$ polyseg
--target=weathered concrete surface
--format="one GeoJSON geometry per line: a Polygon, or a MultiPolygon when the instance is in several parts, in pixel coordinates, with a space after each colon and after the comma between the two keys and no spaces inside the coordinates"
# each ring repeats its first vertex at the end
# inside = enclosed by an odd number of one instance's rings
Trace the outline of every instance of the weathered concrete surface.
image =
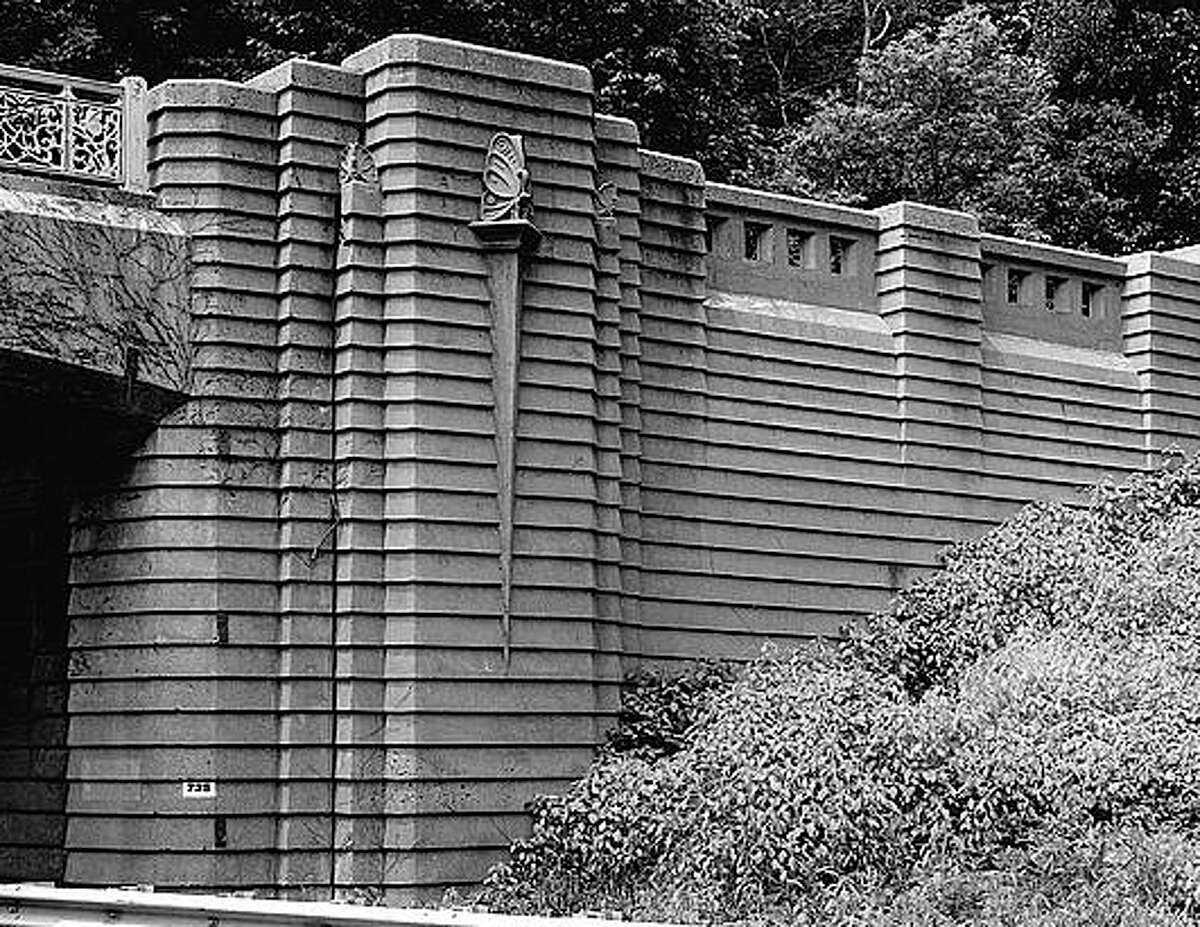
{"type": "Polygon", "coordinates": [[[65,871],[68,701],[68,514],[74,502],[125,469],[129,455],[161,415],[184,401],[190,377],[188,241],[177,223],[151,209],[147,197],[6,175],[0,190],[0,490],[0,822],[0,878],[61,879],[65,871]]]}
{"type": "Polygon", "coordinates": [[[79,884],[135,883],[409,900],[477,879],[527,825],[525,801],[580,774],[615,715],[624,670],[703,656],[751,657],[766,640],[800,646],[875,608],[932,564],[945,542],[979,533],[1031,498],[1069,495],[1078,484],[1144,470],[1169,443],[1200,447],[1200,266],[1178,254],[1107,258],[980,234],[974,217],[906,202],[869,212],[707,183],[695,162],[640,150],[633,124],[594,113],[590,75],[575,66],[416,35],[387,39],[335,66],[293,60],[245,83],[172,80],[149,93],[150,185],[166,220],[126,203],[72,207],[8,193],[8,275],[67,321],[55,327],[10,322],[0,349],[23,361],[33,390],[66,368],[113,388],[137,346],[140,388],[190,395],[72,514],[69,566],[69,659],[65,878],[79,884]],[[498,131],[524,136],[535,220],[544,237],[522,267],[519,329],[496,331],[495,272],[476,233],[486,148],[498,131]],[[174,276],[182,229],[193,238],[190,338],[174,276]],[[22,229],[41,228],[100,257],[75,268],[22,229]],[[61,278],[89,297],[61,299],[61,278]],[[513,410],[495,393],[515,381],[513,410]]]}
{"type": "Polygon", "coordinates": [[[182,229],[170,218],[150,208],[0,187],[0,381],[26,395],[101,404],[153,415],[184,399],[190,378],[188,244],[182,229]]]}

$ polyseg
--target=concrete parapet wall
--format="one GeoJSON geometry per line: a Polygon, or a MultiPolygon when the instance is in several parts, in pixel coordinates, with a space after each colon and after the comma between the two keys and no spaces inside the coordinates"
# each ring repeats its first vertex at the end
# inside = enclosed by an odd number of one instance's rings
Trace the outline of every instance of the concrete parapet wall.
{"type": "Polygon", "coordinates": [[[150,183],[159,208],[192,237],[190,401],[163,420],[112,486],[77,508],[72,539],[66,879],[77,884],[137,883],[405,901],[476,880],[526,828],[525,802],[580,775],[619,710],[619,679],[630,669],[709,656],[752,657],[767,640],[799,646],[885,605],[952,540],[976,535],[1030,499],[1067,496],[1080,484],[1143,470],[1172,441],[1193,448],[1200,433],[1200,266],[1176,254],[1111,259],[981,234],[972,216],[905,202],[869,212],[707,183],[695,162],[642,150],[632,123],[594,113],[590,75],[575,66],[419,36],[393,36],[334,66],[292,61],[245,83],[174,81],[150,91],[150,183]],[[491,184],[511,184],[508,222],[523,235],[502,248],[480,211],[486,164],[491,184]],[[523,165],[494,161],[497,132],[523,138],[523,165]]]}
{"type": "Polygon", "coordinates": [[[986,330],[1013,334],[1047,342],[1114,352],[1121,350],[1121,292],[1126,272],[1126,261],[985,234],[981,238],[983,289],[983,323],[986,330]]]}
{"type": "Polygon", "coordinates": [[[150,172],[159,207],[187,230],[192,238],[193,377],[190,402],[166,418],[132,458],[116,490],[85,500],[73,518],[70,614],[71,677],[66,882],[80,884],[119,882],[225,886],[273,883],[277,747],[279,447],[276,374],[276,116],[272,96],[236,84],[186,81],[159,86],[151,96],[150,172]],[[189,792],[186,783],[219,782],[215,794],[189,792]],[[212,852],[221,843],[236,848],[226,855],[212,852]]]}
{"type": "Polygon", "coordinates": [[[1200,369],[1200,358],[1195,351],[1200,325],[1200,263],[1160,254],[1141,254],[1129,259],[1122,297],[1123,350],[1137,376],[1143,415],[1142,427],[1147,455],[1152,455],[1170,442],[1194,454],[1200,434],[1200,408],[1196,394],[1200,369]]]}
{"type": "Polygon", "coordinates": [[[1172,381],[1151,372],[1151,350],[1169,343],[1142,334],[1152,318],[1183,318],[1193,264],[1157,255],[1116,259],[980,234],[972,217],[908,203],[870,212],[708,184],[703,211],[710,246],[705,294],[691,329],[672,326],[673,342],[651,340],[642,348],[645,367],[668,372],[643,399],[645,457],[641,535],[648,576],[687,595],[656,614],[674,616],[669,638],[687,644],[642,648],[649,659],[686,659],[697,653],[747,656],[767,637],[795,643],[835,631],[842,622],[876,608],[932,563],[944,543],[980,532],[1030,499],[1065,495],[1103,476],[1119,479],[1150,464],[1169,442],[1188,442],[1182,367],[1172,381]],[[829,235],[843,239],[840,273],[827,263],[829,235]],[[678,354],[685,336],[692,354],[678,354]]]}
{"type": "Polygon", "coordinates": [[[435,891],[480,873],[522,829],[524,802],[582,768],[596,739],[598,718],[615,711],[618,652],[602,644],[598,580],[601,461],[597,445],[597,359],[594,233],[590,217],[595,155],[589,76],[579,68],[428,39],[403,37],[384,41],[346,61],[366,79],[364,147],[372,154],[381,186],[384,436],[384,629],[377,843],[362,850],[377,853],[383,891],[435,891]],[[499,529],[491,290],[480,243],[467,226],[478,213],[479,178],[490,137],[499,130],[522,134],[534,176],[533,210],[546,239],[526,268],[518,385],[511,625],[500,621],[499,529]]]}
{"type": "Polygon", "coordinates": [[[875,291],[873,276],[879,218],[870,212],[717,184],[706,184],[706,215],[709,281],[713,289],[749,293],[824,306],[874,311],[875,291]]]}

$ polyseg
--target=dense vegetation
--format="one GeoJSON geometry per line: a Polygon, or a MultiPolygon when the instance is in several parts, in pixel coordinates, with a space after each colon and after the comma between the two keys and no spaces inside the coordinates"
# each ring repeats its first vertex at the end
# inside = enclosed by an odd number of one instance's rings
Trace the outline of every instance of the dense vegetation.
{"type": "Polygon", "coordinates": [[[711,668],[688,684],[642,686],[625,733],[567,795],[538,800],[533,833],[491,877],[485,898],[498,910],[561,912],[616,908],[640,919],[694,922],[733,921],[814,925],[1200,924],[1200,462],[1181,463],[1119,487],[1099,486],[1081,506],[1034,504],[982,538],[951,549],[945,565],[843,641],[809,653],[763,656],[730,686],[711,668]],[[652,736],[655,717],[670,736],[652,736]]]}
{"type": "Polygon", "coordinates": [[[0,61],[109,78],[137,72],[152,80],[192,76],[243,77],[296,54],[330,61],[397,30],[418,31],[581,62],[595,73],[600,107],[639,121],[646,146],[699,158],[712,179],[735,180],[869,207],[904,197],[978,212],[988,229],[1112,252],[1177,246],[1192,241],[1200,214],[1200,136],[1191,129],[1200,101],[1200,17],[1191,3],[1150,0],[984,0],[970,7],[961,0],[547,0],[187,0],[0,0],[0,61]]]}

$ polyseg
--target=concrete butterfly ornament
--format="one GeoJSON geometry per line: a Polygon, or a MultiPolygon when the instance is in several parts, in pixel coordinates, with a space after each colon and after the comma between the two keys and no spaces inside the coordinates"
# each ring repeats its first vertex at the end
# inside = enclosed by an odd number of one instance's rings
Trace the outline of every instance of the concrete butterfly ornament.
{"type": "Polygon", "coordinates": [[[612,181],[605,181],[598,186],[593,195],[597,217],[601,219],[614,219],[619,196],[618,187],[612,181]]]}
{"type": "Polygon", "coordinates": [[[499,131],[491,138],[485,158],[478,220],[469,225],[480,241],[487,268],[491,311],[492,361],[497,479],[501,648],[505,673],[511,667],[515,502],[518,420],[519,416],[518,385],[521,358],[522,276],[526,257],[537,247],[542,235],[532,221],[531,185],[522,136],[499,131]]]}
{"type": "Polygon", "coordinates": [[[480,205],[480,220],[484,222],[501,222],[513,220],[532,220],[532,199],[529,188],[530,182],[522,135],[498,133],[491,140],[486,157],[483,178],[483,192],[480,205]]]}

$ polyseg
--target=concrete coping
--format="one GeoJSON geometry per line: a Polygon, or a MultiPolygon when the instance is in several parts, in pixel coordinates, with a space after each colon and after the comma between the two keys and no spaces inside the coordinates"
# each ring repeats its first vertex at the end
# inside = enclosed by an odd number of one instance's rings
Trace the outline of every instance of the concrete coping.
{"type": "Polygon", "coordinates": [[[598,138],[625,142],[637,146],[640,141],[640,131],[636,123],[629,119],[605,113],[596,113],[594,117],[598,138]]]}
{"type": "Polygon", "coordinates": [[[1200,244],[1191,244],[1163,252],[1165,256],[1181,260],[1200,263],[1200,244]]]}
{"type": "Polygon", "coordinates": [[[1127,256],[1124,260],[1127,277],[1150,275],[1168,276],[1192,283],[1200,282],[1200,262],[1192,258],[1182,257],[1175,253],[1142,252],[1127,256]]]}
{"type": "Polygon", "coordinates": [[[46,220],[128,230],[144,234],[157,234],[186,242],[188,236],[182,225],[173,217],[156,209],[146,197],[132,196],[110,201],[100,198],[82,199],[60,192],[45,192],[34,190],[14,189],[0,182],[0,213],[24,214],[41,218],[46,220]]]}
{"type": "Polygon", "coordinates": [[[703,170],[700,164],[694,160],[678,156],[641,148],[640,153],[642,161],[642,173],[658,178],[696,186],[704,185],[705,181],[703,170]]]}
{"type": "Polygon", "coordinates": [[[872,212],[878,217],[880,232],[907,228],[919,229],[922,233],[963,238],[978,242],[979,236],[978,217],[970,213],[907,200],[901,200],[878,207],[872,212]]]}
{"type": "Polygon", "coordinates": [[[246,86],[269,93],[278,93],[289,88],[302,88],[306,90],[316,90],[334,95],[361,97],[363,92],[363,76],[339,66],[300,58],[291,58],[246,80],[246,86]]]}
{"type": "Polygon", "coordinates": [[[276,102],[274,93],[246,84],[220,79],[187,78],[167,80],[148,90],[148,104],[150,111],[169,108],[180,109],[220,109],[247,112],[262,116],[274,118],[276,114],[276,102]]]}
{"type": "Polygon", "coordinates": [[[341,67],[354,71],[368,74],[395,64],[422,64],[484,76],[548,87],[558,90],[591,95],[593,91],[592,75],[586,67],[557,60],[415,33],[390,35],[345,58],[341,67]]]}
{"type": "Polygon", "coordinates": [[[706,188],[708,206],[738,211],[766,213],[779,217],[845,227],[872,233],[878,230],[878,218],[873,212],[820,201],[761,191],[709,181],[706,188]]]}
{"type": "Polygon", "coordinates": [[[155,205],[155,198],[151,193],[137,192],[119,187],[75,181],[65,177],[42,176],[12,172],[0,167],[0,191],[12,191],[13,193],[68,198],[73,201],[107,204],[135,209],[152,210],[155,205]]]}
{"type": "Polygon", "coordinates": [[[980,239],[981,251],[985,261],[989,258],[1030,263],[1050,269],[1062,269],[1070,273],[1122,278],[1126,273],[1126,260],[1032,241],[988,234],[981,234],[980,239]]]}

